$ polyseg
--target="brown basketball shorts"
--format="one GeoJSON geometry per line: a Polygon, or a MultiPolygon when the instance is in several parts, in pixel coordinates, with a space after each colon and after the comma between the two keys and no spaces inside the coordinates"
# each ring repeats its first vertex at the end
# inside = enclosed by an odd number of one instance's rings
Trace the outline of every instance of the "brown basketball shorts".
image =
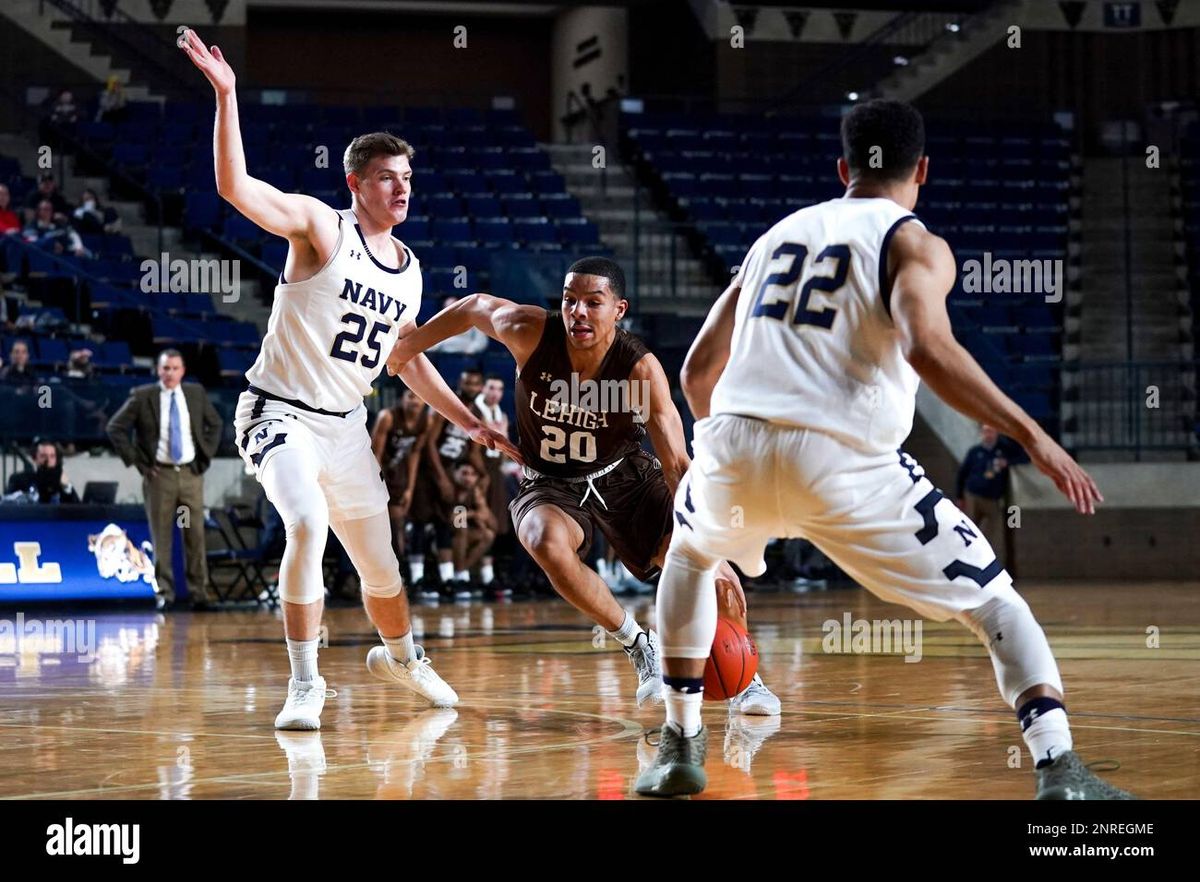
{"type": "Polygon", "coordinates": [[[619,558],[636,578],[643,581],[656,575],[658,568],[652,562],[664,538],[670,535],[673,525],[673,499],[657,459],[641,450],[626,457],[616,469],[593,480],[594,490],[590,492],[587,481],[568,481],[547,476],[523,480],[519,490],[509,507],[515,529],[519,532],[522,519],[535,508],[542,505],[553,505],[574,519],[583,530],[584,538],[577,551],[581,558],[586,558],[597,528],[605,536],[619,558]]]}

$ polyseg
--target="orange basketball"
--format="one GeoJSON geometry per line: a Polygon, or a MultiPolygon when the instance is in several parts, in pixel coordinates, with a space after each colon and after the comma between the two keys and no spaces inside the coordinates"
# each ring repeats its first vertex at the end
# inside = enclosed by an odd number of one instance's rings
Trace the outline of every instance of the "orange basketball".
{"type": "Polygon", "coordinates": [[[737,624],[724,618],[719,618],[712,649],[704,670],[704,698],[711,701],[726,700],[739,694],[747,688],[757,671],[758,659],[757,647],[748,633],[737,624]]]}

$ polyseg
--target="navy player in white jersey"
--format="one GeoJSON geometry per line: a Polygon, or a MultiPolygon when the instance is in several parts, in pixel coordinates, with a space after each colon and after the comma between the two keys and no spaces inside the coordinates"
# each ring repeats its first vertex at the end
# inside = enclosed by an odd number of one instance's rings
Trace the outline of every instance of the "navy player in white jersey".
{"type": "Polygon", "coordinates": [[[675,494],[676,521],[659,586],[658,625],[662,646],[667,719],[654,763],[636,780],[637,793],[658,796],[693,794],[703,790],[707,731],[701,723],[702,675],[715,632],[717,614],[712,587],[718,563],[730,559],[752,576],[764,572],[763,550],[770,537],[806,537],[870,592],[939,622],[954,618],[986,644],[1002,697],[1015,711],[1036,768],[1037,797],[1047,799],[1122,799],[1130,796],[1088,772],[1074,752],[1058,667],[1042,630],[979,529],[932,485],[917,462],[898,449],[912,428],[917,387],[922,380],[950,406],[1015,438],[1081,514],[1103,500],[1093,480],[1034,420],[997,388],[953,335],[944,302],[957,273],[948,243],[927,231],[912,212],[927,174],[923,122],[916,109],[897,101],[874,101],[853,108],[842,120],[843,157],[837,161],[845,196],[801,210],[778,222],[753,245],[733,283],[715,303],[684,364],[681,383],[696,418],[693,464],[675,494]],[[740,505],[744,526],[728,529],[729,511],[740,505]]]}
{"type": "MultiPolygon", "coordinates": [[[[339,537],[360,577],[365,608],[384,643],[368,652],[367,667],[378,678],[404,684],[435,706],[453,706],[459,697],[433,670],[421,647],[413,643],[408,607],[390,532],[387,490],[365,426],[364,400],[400,334],[414,326],[421,295],[420,267],[415,256],[390,231],[406,219],[411,191],[411,146],[390,134],[378,133],[356,137],[345,151],[344,166],[353,206],[339,212],[306,195],[284,193],[247,173],[239,126],[234,74],[217,47],[209,48],[189,29],[178,43],[213,86],[216,96],[214,147],[217,189],[221,196],[266,231],[287,239],[290,245],[259,356],[247,374],[249,388],[239,399],[234,425],[238,447],[285,523],[287,542],[279,577],[291,674],[286,703],[274,722],[278,729],[318,729],[327,687],[316,666],[324,593],[321,562],[329,528],[339,537]]],[[[449,389],[427,358],[412,360],[402,375],[406,385],[478,443],[520,456],[508,439],[487,428],[449,389]]]]}

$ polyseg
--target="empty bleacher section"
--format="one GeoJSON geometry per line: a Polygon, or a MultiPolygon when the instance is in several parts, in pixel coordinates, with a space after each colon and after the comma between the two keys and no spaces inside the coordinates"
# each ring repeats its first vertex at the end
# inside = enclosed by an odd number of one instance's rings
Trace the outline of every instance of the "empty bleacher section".
{"type": "MultiPolygon", "coordinates": [[[[464,284],[473,291],[487,281],[492,260],[510,250],[567,252],[588,249],[599,244],[596,228],[582,216],[578,202],[568,195],[561,179],[514,112],[465,108],[366,108],[298,104],[244,106],[241,127],[249,171],[287,192],[304,192],[339,208],[348,202],[340,158],[350,137],[363,131],[388,130],[407,138],[416,148],[413,211],[399,233],[421,258],[427,294],[462,293],[464,284]]],[[[168,217],[178,217],[186,231],[259,263],[272,278],[282,269],[287,243],[264,233],[217,197],[213,183],[211,140],[212,112],[208,105],[174,103],[158,118],[154,105],[142,105],[135,117],[119,124],[83,123],[75,128],[78,136],[125,172],[142,178],[149,189],[163,193],[168,217]],[[146,144],[157,144],[152,158],[146,144]]]]}
{"type": "MultiPolygon", "coordinates": [[[[1062,287],[1066,282],[1072,162],[1070,140],[1053,124],[996,127],[930,122],[926,147],[931,157],[930,180],[915,211],[931,230],[946,238],[957,255],[960,273],[949,304],[957,337],[1005,389],[1051,432],[1057,433],[1065,290],[1049,293],[1045,277],[1038,291],[1021,293],[993,290],[990,268],[1019,261],[1060,261],[1062,287]],[[963,271],[973,261],[979,261],[979,279],[989,290],[977,290],[963,271]]],[[[834,169],[841,147],[836,118],[819,118],[649,113],[623,117],[624,146],[663,197],[701,232],[714,273],[726,278],[758,236],[775,222],[802,207],[842,195],[834,169]]]]}

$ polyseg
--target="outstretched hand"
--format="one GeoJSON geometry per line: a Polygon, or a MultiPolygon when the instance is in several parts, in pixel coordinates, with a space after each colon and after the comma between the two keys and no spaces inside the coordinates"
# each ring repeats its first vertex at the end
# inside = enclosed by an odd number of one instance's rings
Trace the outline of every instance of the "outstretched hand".
{"type": "Polygon", "coordinates": [[[747,606],[743,588],[736,573],[728,562],[723,560],[719,566],[715,578],[715,587],[718,592],[722,593],[727,607],[735,609],[739,612],[741,617],[745,619],[747,612],[747,606]]]}
{"type": "Polygon", "coordinates": [[[523,466],[524,461],[518,448],[504,435],[481,424],[468,432],[473,442],[483,445],[489,450],[498,449],[523,466]]]}
{"type": "Polygon", "coordinates": [[[206,47],[194,30],[189,28],[179,35],[176,45],[186,53],[196,67],[200,69],[213,87],[218,96],[230,95],[234,90],[236,79],[231,67],[224,58],[218,46],[214,45],[210,48],[206,47]]]}
{"type": "Polygon", "coordinates": [[[1037,468],[1053,480],[1058,490],[1070,500],[1076,511],[1082,514],[1094,514],[1096,503],[1103,501],[1103,497],[1091,476],[1060,446],[1043,432],[1034,442],[1026,447],[1032,461],[1037,468]]]}
{"type": "Polygon", "coordinates": [[[391,349],[391,353],[388,357],[388,377],[395,377],[408,367],[408,363],[421,354],[411,347],[406,345],[402,336],[391,349]]]}

